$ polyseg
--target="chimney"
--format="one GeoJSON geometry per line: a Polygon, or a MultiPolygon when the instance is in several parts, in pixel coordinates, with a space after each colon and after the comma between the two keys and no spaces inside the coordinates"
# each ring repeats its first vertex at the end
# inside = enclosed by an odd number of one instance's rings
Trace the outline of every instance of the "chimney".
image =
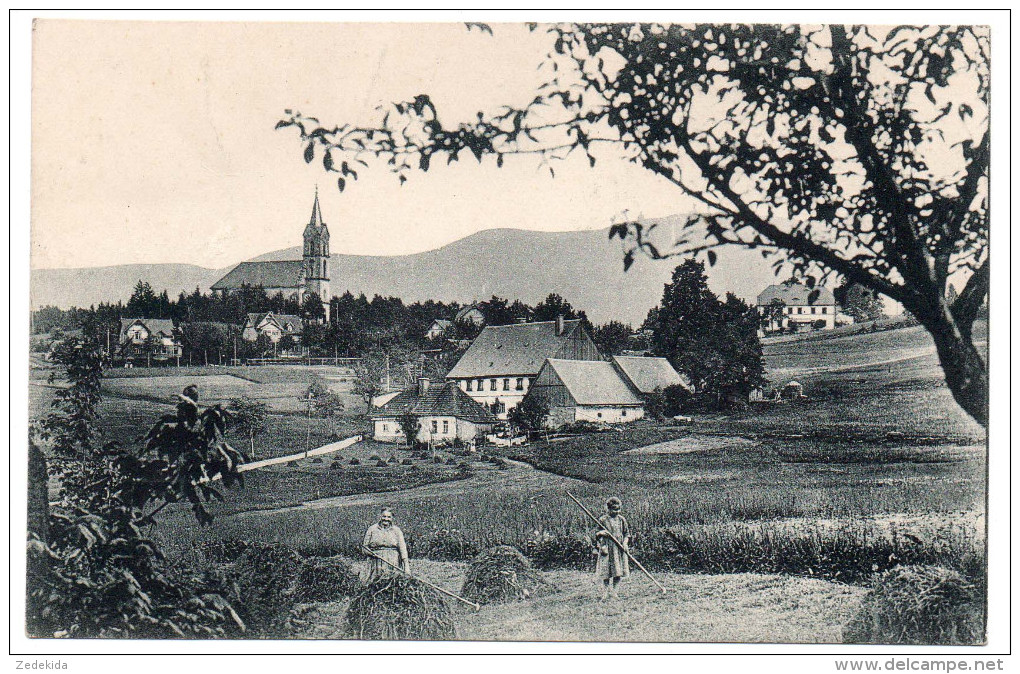
{"type": "Polygon", "coordinates": [[[430,385],[430,381],[428,378],[422,377],[418,379],[418,392],[419,396],[424,395],[428,390],[430,385]]]}
{"type": "Polygon", "coordinates": [[[562,314],[558,314],[556,318],[556,335],[558,336],[563,334],[565,329],[564,318],[562,314]]]}

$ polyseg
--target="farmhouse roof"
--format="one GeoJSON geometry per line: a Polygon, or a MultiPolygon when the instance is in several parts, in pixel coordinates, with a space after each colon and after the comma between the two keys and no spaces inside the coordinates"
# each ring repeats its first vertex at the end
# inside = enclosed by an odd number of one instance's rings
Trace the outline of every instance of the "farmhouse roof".
{"type": "Polygon", "coordinates": [[[229,272],[212,286],[211,290],[235,290],[244,286],[270,288],[296,288],[301,287],[303,279],[303,262],[299,260],[288,260],[284,261],[270,261],[242,262],[229,272]]]}
{"type": "Polygon", "coordinates": [[[553,321],[492,326],[485,327],[447,376],[451,378],[479,377],[493,375],[536,375],[546,360],[554,356],[580,325],[580,320],[563,320],[564,331],[557,335],[557,322],[553,321]]]}
{"type": "Polygon", "coordinates": [[[828,288],[820,286],[812,289],[802,284],[793,284],[789,285],[770,285],[762,293],[758,295],[757,304],[763,306],[770,304],[776,298],[785,305],[796,306],[807,306],[836,305],[833,293],[828,288]],[[814,292],[818,293],[811,302],[811,297],[814,292]]]}
{"type": "Polygon", "coordinates": [[[173,336],[174,326],[172,319],[121,318],[120,334],[121,340],[126,339],[129,328],[137,323],[142,324],[150,333],[155,335],[162,334],[169,337],[173,336]]]}
{"type": "Polygon", "coordinates": [[[455,382],[435,383],[423,391],[417,385],[400,393],[380,407],[379,411],[374,414],[375,418],[385,418],[398,417],[408,412],[418,417],[433,416],[449,416],[459,419],[476,423],[493,423],[497,420],[487,409],[464,393],[455,382]]]}
{"type": "Polygon", "coordinates": [[[641,400],[612,363],[604,361],[583,361],[556,359],[547,359],[546,366],[552,369],[578,405],[634,406],[643,404],[641,400]]]}
{"type": "Polygon", "coordinates": [[[674,369],[667,359],[659,357],[613,356],[613,362],[621,372],[641,394],[649,394],[672,385],[681,385],[690,390],[690,383],[674,369]]]}

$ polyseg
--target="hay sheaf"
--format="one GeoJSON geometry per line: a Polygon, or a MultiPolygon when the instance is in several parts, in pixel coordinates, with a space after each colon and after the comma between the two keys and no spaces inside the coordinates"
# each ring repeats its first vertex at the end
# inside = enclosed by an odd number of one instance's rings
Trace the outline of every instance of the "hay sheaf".
{"type": "Polygon", "coordinates": [[[936,566],[913,565],[896,567],[878,576],[871,591],[865,597],[857,613],[844,630],[844,642],[851,643],[975,645],[985,642],[985,597],[982,591],[956,571],[936,566]]]}
{"type": "Polygon", "coordinates": [[[284,545],[275,543],[267,544],[253,543],[247,547],[237,560],[230,575],[236,586],[239,611],[252,636],[268,636],[282,633],[294,602],[294,584],[304,560],[301,554],[284,545]]]}
{"type": "Polygon", "coordinates": [[[509,546],[496,546],[481,553],[472,562],[465,578],[461,593],[464,597],[480,604],[499,602],[519,601],[556,591],[555,587],[543,579],[538,571],[533,568],[529,560],[516,548],[509,546]]]}
{"type": "Polygon", "coordinates": [[[417,580],[404,576],[393,575],[381,578],[367,586],[352,599],[344,618],[342,633],[345,638],[375,640],[444,640],[457,638],[450,609],[440,594],[417,580]]]}
{"type": "Polygon", "coordinates": [[[346,562],[336,556],[327,558],[311,558],[304,561],[295,579],[295,595],[297,600],[304,603],[335,601],[355,594],[364,587],[359,577],[346,562]]]}

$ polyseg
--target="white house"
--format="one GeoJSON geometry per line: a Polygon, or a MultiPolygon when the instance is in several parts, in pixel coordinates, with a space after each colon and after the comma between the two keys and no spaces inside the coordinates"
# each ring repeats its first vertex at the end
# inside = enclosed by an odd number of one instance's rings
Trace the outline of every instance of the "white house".
{"type": "Polygon", "coordinates": [[[771,332],[780,330],[819,329],[832,329],[836,326],[837,306],[832,291],[824,287],[809,288],[801,284],[769,285],[757,298],[757,307],[760,315],[766,315],[776,307],[780,309],[779,315],[772,316],[764,332],[771,332]]]}
{"type": "Polygon", "coordinates": [[[430,340],[440,338],[446,335],[449,330],[453,327],[453,322],[445,319],[436,319],[433,322],[424,334],[425,338],[430,340]]]}
{"type": "Polygon", "coordinates": [[[486,326],[447,375],[447,380],[454,382],[471,398],[490,409],[496,409],[497,417],[505,419],[507,411],[520,404],[547,358],[600,361],[601,357],[594,342],[579,320],[565,320],[561,317],[554,321],[486,326]]]}
{"type": "Polygon", "coordinates": [[[148,363],[154,360],[163,361],[178,358],[182,355],[182,346],[178,337],[179,333],[170,319],[129,318],[131,319],[121,319],[119,342],[119,358],[129,362],[144,360],[148,363]]]}
{"type": "Polygon", "coordinates": [[[382,442],[406,442],[406,437],[400,422],[401,418],[409,413],[418,419],[419,425],[417,440],[423,442],[450,443],[455,439],[465,442],[470,442],[492,431],[496,419],[489,411],[466,395],[453,381],[432,385],[428,379],[419,379],[417,386],[399,393],[373,412],[374,438],[382,442]]]}
{"type": "Polygon", "coordinates": [[[549,415],[546,423],[550,428],[577,421],[586,421],[598,423],[624,423],[644,418],[644,403],[642,399],[613,363],[600,360],[590,361],[547,359],[537,376],[528,395],[537,397],[549,407],[549,415]]]}
{"type": "Polygon", "coordinates": [[[485,316],[479,304],[475,303],[462,308],[456,315],[454,321],[458,323],[471,323],[477,326],[481,326],[485,324],[486,320],[485,316]]]}
{"type": "Polygon", "coordinates": [[[242,332],[243,339],[253,342],[257,340],[260,335],[266,335],[275,345],[285,336],[290,336],[299,340],[303,333],[303,321],[299,316],[268,313],[249,313],[242,332]]]}

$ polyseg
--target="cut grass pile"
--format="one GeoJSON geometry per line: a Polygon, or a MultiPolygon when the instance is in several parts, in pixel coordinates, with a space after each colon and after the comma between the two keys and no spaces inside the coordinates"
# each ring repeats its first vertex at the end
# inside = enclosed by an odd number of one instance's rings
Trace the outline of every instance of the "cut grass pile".
{"type": "Polygon", "coordinates": [[[980,583],[973,582],[954,570],[936,566],[908,565],[894,568],[876,577],[872,589],[864,598],[858,611],[844,630],[844,640],[849,643],[939,645],[978,645],[985,641],[985,590],[980,583]]]}
{"type": "Polygon", "coordinates": [[[343,637],[352,639],[387,640],[442,640],[455,639],[457,635],[451,611],[442,595],[419,581],[403,575],[389,575],[376,580],[352,598],[343,620],[343,637]]]}
{"type": "Polygon", "coordinates": [[[472,560],[461,589],[461,596],[481,604],[512,601],[522,601],[554,591],[555,588],[543,579],[540,573],[533,568],[530,561],[518,550],[510,546],[497,546],[485,551],[472,560]]]}

